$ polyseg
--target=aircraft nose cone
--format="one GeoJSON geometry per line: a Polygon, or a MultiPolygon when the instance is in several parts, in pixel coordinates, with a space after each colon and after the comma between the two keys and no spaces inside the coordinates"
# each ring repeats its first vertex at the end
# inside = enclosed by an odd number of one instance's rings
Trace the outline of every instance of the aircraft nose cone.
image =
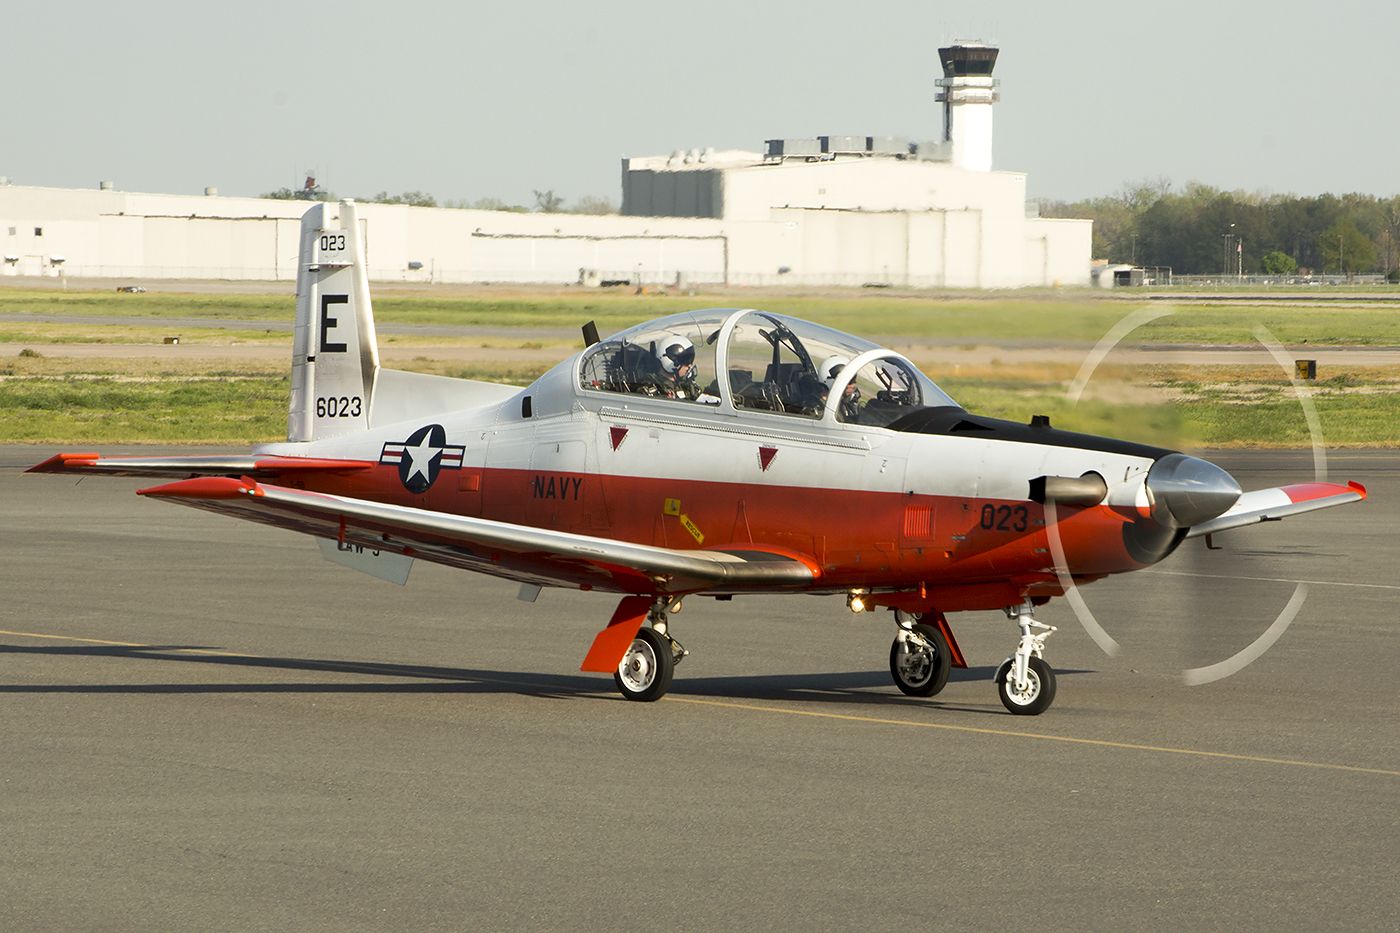
{"type": "Polygon", "coordinates": [[[1189,527],[1216,517],[1230,508],[1242,494],[1241,486],[1227,471],[1205,460],[1177,453],[1160,458],[1151,468],[1146,479],[1146,485],[1153,504],[1153,514],[1159,521],[1179,527],[1189,527]]]}

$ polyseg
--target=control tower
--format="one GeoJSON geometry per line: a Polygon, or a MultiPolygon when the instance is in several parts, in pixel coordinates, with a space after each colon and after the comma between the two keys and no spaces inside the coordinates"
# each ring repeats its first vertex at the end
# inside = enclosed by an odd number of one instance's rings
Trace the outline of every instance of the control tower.
{"type": "Polygon", "coordinates": [[[953,166],[974,171],[990,171],[992,167],[993,114],[992,105],[999,100],[999,81],[992,76],[999,50],[976,40],[955,40],[953,45],[938,50],[944,77],[939,79],[937,101],[943,104],[943,140],[951,144],[953,166]]]}

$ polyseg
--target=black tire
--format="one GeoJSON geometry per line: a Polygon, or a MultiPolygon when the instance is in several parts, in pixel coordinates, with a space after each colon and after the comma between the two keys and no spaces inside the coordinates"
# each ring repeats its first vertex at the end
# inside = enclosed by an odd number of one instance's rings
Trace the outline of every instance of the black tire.
{"type": "Polygon", "coordinates": [[[1014,715],[1038,715],[1050,707],[1056,695],[1056,681],[1053,669],[1042,658],[1032,656],[1028,663],[1028,688],[1025,694],[1015,694],[1010,688],[1012,660],[1005,661],[997,673],[998,693],[1004,706],[1014,715]]]}
{"type": "Polygon", "coordinates": [[[640,629],[614,675],[615,682],[623,697],[629,700],[645,702],[657,700],[667,692],[672,681],[675,663],[670,641],[649,628],[640,629]]]}
{"type": "Polygon", "coordinates": [[[890,655],[890,670],[896,686],[907,696],[928,697],[938,694],[947,684],[951,668],[951,653],[945,637],[937,627],[923,624],[915,624],[912,629],[932,646],[932,650],[896,639],[892,644],[890,655]]]}

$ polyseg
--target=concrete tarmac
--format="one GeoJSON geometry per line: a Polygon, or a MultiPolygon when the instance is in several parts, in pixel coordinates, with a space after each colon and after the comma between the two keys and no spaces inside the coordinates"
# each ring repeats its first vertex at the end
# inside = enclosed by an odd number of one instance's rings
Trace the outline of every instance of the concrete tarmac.
{"type": "MultiPolygon", "coordinates": [[[[535,604],[517,602],[512,584],[420,563],[403,589],[325,563],[308,538],[133,496],[143,481],[19,475],[51,449],[0,447],[0,738],[0,930],[767,929],[1400,929],[1400,731],[1397,727],[1400,455],[1379,450],[1332,453],[1331,477],[1366,483],[1371,501],[1221,535],[1222,552],[1192,542],[1155,569],[1085,587],[1084,600],[1124,651],[1105,657],[1058,599],[1040,617],[1060,627],[1047,652],[1060,677],[1056,706],[1037,719],[1007,715],[988,678],[1014,645],[1015,629],[998,613],[951,617],[970,664],[935,700],[906,699],[888,680],[888,614],[850,615],[839,598],[767,597],[689,601],[673,629],[691,651],[666,699],[651,705],[622,701],[609,678],[576,673],[580,658],[614,606],[606,596],[547,590],[535,604]],[[1232,678],[1188,688],[1181,672],[1228,658],[1265,633],[1302,582],[1307,600],[1271,649],[1232,678]]],[[[1226,453],[1214,457],[1253,489],[1312,477],[1308,452],[1226,453]]]]}

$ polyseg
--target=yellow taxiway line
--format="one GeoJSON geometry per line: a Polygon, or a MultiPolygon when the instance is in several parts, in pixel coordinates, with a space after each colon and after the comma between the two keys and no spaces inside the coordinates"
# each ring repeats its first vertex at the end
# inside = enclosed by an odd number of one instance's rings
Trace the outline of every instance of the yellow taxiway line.
{"type": "Polygon", "coordinates": [[[1152,745],[1001,729],[814,711],[669,695],[662,700],[739,710],[801,716],[862,723],[938,730],[1004,737],[1011,737],[1116,749],[1191,756],[1196,757],[1400,777],[1400,771],[1294,759],[1247,755],[1178,747],[1152,745]]]}
{"type": "MultiPolygon", "coordinates": [[[[828,712],[673,695],[664,696],[662,701],[742,711],[805,717],[825,720],[943,731],[969,734],[1029,739],[1066,744],[1161,754],[1181,755],[1200,758],[1394,777],[1400,777],[1400,770],[1393,770],[1305,760],[1240,754],[1170,746],[1162,746],[1002,729],[828,712]]],[[[148,648],[145,644],[62,635],[0,630],[0,635],[48,640],[66,641],[117,647],[148,648]]],[[[162,651],[225,657],[260,658],[254,654],[194,648],[163,648],[162,651]]],[[[525,682],[502,678],[497,682],[530,686],[525,682]]]]}

